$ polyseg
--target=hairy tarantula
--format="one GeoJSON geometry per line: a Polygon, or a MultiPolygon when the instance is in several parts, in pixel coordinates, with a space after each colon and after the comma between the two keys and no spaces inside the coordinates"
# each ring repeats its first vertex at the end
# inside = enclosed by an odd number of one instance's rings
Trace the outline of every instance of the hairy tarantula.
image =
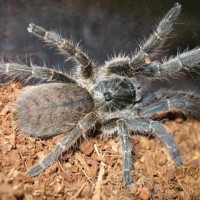
{"type": "Polygon", "coordinates": [[[63,133],[64,137],[56,146],[54,150],[47,155],[42,161],[28,169],[27,173],[32,177],[36,176],[57,161],[60,155],[69,149],[76,143],[79,138],[83,137],[91,131],[97,123],[101,125],[101,132],[106,135],[118,135],[121,146],[123,177],[127,186],[134,182],[131,174],[132,166],[132,146],[130,136],[134,134],[147,135],[152,134],[165,143],[174,162],[178,165],[183,165],[178,149],[177,144],[161,123],[153,117],[157,114],[175,109],[181,111],[186,115],[190,114],[197,117],[200,112],[200,97],[196,95],[187,93],[182,91],[177,92],[168,90],[160,90],[153,93],[144,92],[141,81],[141,77],[163,78],[167,75],[174,75],[182,70],[191,71],[200,63],[200,47],[183,53],[162,63],[153,60],[153,56],[162,46],[171,30],[173,24],[181,12],[181,5],[176,3],[158,25],[156,29],[133,56],[119,56],[107,61],[103,67],[99,67],[84,53],[82,49],[67,39],[63,38],[55,32],[51,31],[47,31],[42,27],[30,24],[28,28],[29,32],[58,48],[62,54],[66,54],[78,64],[75,73],[71,76],[53,69],[46,68],[32,65],[31,67],[14,63],[0,63],[0,72],[9,76],[21,78],[26,77],[35,77],[47,80],[50,83],[44,83],[25,92],[16,100],[16,118],[22,131],[28,135],[44,138],[63,133]]]}

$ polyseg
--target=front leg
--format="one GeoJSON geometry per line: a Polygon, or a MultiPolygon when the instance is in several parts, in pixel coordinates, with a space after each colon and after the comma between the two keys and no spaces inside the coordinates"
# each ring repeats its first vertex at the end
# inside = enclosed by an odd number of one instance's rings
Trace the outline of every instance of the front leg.
{"type": "Polygon", "coordinates": [[[179,70],[184,70],[190,72],[195,71],[195,68],[199,67],[200,59],[200,48],[197,48],[192,50],[184,52],[185,53],[180,54],[173,58],[168,60],[168,61],[162,63],[156,62],[152,62],[149,64],[144,65],[140,67],[135,70],[135,73],[138,73],[144,76],[153,77],[162,77],[168,75],[174,76],[175,75],[181,71],[179,70]]]}
{"type": "Polygon", "coordinates": [[[178,3],[176,3],[173,8],[169,11],[158,25],[156,29],[146,41],[140,47],[139,51],[132,57],[131,58],[122,56],[116,57],[107,62],[106,63],[105,69],[102,69],[102,73],[106,75],[113,74],[117,74],[125,76],[133,76],[137,73],[142,69],[144,65],[151,69],[151,59],[152,55],[159,51],[159,50],[163,45],[167,38],[167,35],[171,32],[172,28],[172,26],[181,12],[181,5],[178,3]]]}
{"type": "Polygon", "coordinates": [[[181,5],[178,3],[176,3],[172,9],[168,12],[159,24],[154,32],[140,48],[139,52],[132,58],[130,62],[130,66],[133,68],[136,68],[148,63],[150,60],[148,62],[148,58],[151,58],[152,54],[153,54],[159,50],[163,45],[168,35],[171,31],[172,30],[172,26],[181,12],[181,5]],[[147,62],[146,60],[147,58],[147,62]]]}
{"type": "Polygon", "coordinates": [[[29,32],[38,37],[43,39],[46,42],[55,46],[59,49],[61,53],[65,55],[66,54],[72,59],[79,65],[77,70],[77,74],[84,80],[93,81],[95,77],[95,68],[97,67],[95,63],[89,58],[87,54],[83,52],[83,51],[78,45],[74,45],[73,42],[68,39],[64,38],[54,31],[48,31],[43,28],[32,23],[32,24],[29,25],[28,30],[29,32]]]}

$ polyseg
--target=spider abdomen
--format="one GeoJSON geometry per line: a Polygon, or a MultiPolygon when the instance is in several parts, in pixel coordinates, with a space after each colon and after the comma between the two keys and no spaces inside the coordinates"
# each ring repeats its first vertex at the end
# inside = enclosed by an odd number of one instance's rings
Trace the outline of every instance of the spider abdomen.
{"type": "Polygon", "coordinates": [[[49,84],[43,84],[25,92],[17,99],[16,104],[16,117],[19,125],[22,130],[29,135],[40,137],[47,137],[55,135],[62,133],[66,133],[73,128],[80,119],[82,117],[93,109],[94,105],[93,101],[89,93],[84,89],[74,84],[54,83],[49,84]]]}

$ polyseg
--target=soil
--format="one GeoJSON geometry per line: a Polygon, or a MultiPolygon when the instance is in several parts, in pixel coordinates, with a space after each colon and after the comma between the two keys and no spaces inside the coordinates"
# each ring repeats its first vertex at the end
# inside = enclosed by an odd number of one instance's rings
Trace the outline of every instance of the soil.
{"type": "Polygon", "coordinates": [[[134,168],[133,170],[134,182],[129,189],[125,186],[122,179],[121,158],[119,151],[119,144],[117,138],[106,138],[99,135],[93,137],[89,137],[85,140],[73,151],[63,154],[59,160],[36,178],[31,178],[25,173],[26,169],[39,161],[46,154],[53,149],[56,143],[63,136],[58,136],[45,140],[29,137],[22,133],[13,119],[12,121],[15,100],[23,90],[21,84],[17,82],[13,82],[0,85],[0,140],[1,144],[0,149],[0,199],[4,200],[27,199],[25,200],[50,199],[89,199],[98,200],[111,199],[115,200],[119,199],[123,200],[132,199],[142,200],[153,199],[167,199],[196,200],[200,199],[200,122],[194,120],[178,118],[164,121],[166,128],[173,136],[179,146],[181,155],[184,163],[184,167],[179,168],[172,161],[167,150],[163,144],[154,139],[138,136],[132,136],[132,140],[134,149],[134,168]]]}

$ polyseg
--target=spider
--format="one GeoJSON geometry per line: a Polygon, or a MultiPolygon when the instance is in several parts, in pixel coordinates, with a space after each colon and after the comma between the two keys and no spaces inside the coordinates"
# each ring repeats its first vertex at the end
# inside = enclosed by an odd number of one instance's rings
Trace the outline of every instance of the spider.
{"type": "Polygon", "coordinates": [[[135,134],[144,135],[153,135],[162,141],[167,147],[172,158],[177,165],[182,165],[183,163],[179,153],[178,147],[174,139],[166,130],[164,126],[155,116],[160,113],[175,110],[181,111],[183,114],[192,116],[198,118],[200,110],[200,96],[182,91],[164,90],[159,90],[152,93],[145,91],[142,81],[145,78],[160,79],[169,75],[173,75],[178,73],[182,70],[191,71],[200,64],[200,48],[196,48],[178,55],[166,61],[161,62],[154,60],[154,55],[162,46],[171,30],[173,24],[181,12],[181,5],[177,2],[164,17],[150,36],[140,47],[134,55],[128,56],[119,55],[106,62],[103,67],[99,67],[78,45],[74,45],[72,41],[62,37],[54,31],[48,31],[41,27],[31,23],[28,28],[29,32],[50,44],[57,47],[61,53],[66,55],[77,63],[77,67],[72,75],[52,69],[36,66],[32,64],[31,67],[15,63],[0,63],[0,72],[12,77],[16,77],[21,79],[25,77],[34,77],[47,80],[47,82],[36,86],[20,95],[16,101],[16,109],[15,114],[19,126],[24,133],[31,136],[42,138],[46,138],[60,134],[64,134],[63,139],[57,143],[54,150],[47,155],[42,161],[27,169],[27,174],[34,178],[58,160],[59,156],[70,149],[81,137],[84,137],[92,131],[98,123],[102,126],[98,129],[106,136],[117,135],[121,146],[123,178],[126,185],[129,186],[133,183],[132,172],[132,152],[131,135],[135,134]]]}

